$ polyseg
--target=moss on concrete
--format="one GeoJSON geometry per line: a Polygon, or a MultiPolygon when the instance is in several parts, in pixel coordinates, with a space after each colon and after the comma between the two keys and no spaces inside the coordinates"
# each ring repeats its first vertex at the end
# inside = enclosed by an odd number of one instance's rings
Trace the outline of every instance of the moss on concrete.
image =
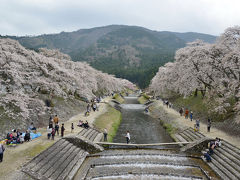
{"type": "Polygon", "coordinates": [[[113,99],[117,100],[118,102],[122,104],[124,102],[124,98],[122,97],[120,96],[122,95],[116,94],[113,96],[113,99]]]}

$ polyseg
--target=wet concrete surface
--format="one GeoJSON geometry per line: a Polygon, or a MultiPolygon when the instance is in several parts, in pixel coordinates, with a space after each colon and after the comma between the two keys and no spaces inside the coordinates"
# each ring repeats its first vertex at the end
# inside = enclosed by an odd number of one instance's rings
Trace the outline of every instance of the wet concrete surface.
{"type": "Polygon", "coordinates": [[[125,97],[125,104],[121,104],[122,120],[122,121],[119,127],[116,135],[113,141],[113,142],[118,143],[124,143],[126,142],[126,138],[125,138],[127,129],[130,133],[131,139],[130,138],[130,143],[135,144],[141,144],[160,143],[173,142],[172,138],[170,137],[166,131],[161,125],[158,119],[155,119],[150,116],[144,112],[144,110],[146,106],[138,103],[137,97],[125,97]]]}

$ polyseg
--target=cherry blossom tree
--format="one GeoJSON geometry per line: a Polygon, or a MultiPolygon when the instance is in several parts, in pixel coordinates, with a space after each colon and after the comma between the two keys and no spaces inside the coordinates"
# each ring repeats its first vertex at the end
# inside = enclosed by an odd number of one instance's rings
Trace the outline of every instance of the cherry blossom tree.
{"type": "Polygon", "coordinates": [[[201,91],[203,96],[207,93],[208,97],[214,98],[218,104],[216,110],[223,113],[225,112],[225,108],[230,106],[229,99],[234,98],[236,103],[234,107],[235,110],[239,110],[240,106],[239,102],[240,90],[240,64],[239,60],[240,56],[240,26],[230,28],[226,29],[224,33],[220,36],[215,44],[208,44],[198,40],[189,44],[185,47],[178,50],[175,56],[175,61],[171,65],[167,64],[164,66],[159,68],[158,72],[151,82],[150,89],[157,95],[166,95],[166,92],[174,92],[186,96],[188,96],[197,91],[201,91]]]}

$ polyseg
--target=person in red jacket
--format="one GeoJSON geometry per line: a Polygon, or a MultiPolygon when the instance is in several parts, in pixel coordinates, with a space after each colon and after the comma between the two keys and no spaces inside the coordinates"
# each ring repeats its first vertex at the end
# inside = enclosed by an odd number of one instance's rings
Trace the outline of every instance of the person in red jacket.
{"type": "Polygon", "coordinates": [[[186,109],[185,114],[185,118],[188,119],[189,111],[190,110],[186,109]]]}

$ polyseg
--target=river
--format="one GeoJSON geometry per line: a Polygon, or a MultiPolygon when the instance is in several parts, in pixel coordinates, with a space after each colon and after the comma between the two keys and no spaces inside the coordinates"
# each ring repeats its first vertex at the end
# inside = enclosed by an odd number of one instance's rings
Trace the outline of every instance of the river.
{"type": "Polygon", "coordinates": [[[128,97],[124,97],[125,101],[124,104],[120,104],[122,115],[122,121],[119,127],[116,135],[113,140],[113,142],[118,143],[124,143],[126,142],[126,138],[125,138],[127,129],[130,133],[131,139],[130,138],[130,143],[135,144],[141,144],[158,143],[173,142],[173,141],[166,131],[161,125],[158,119],[155,119],[148,115],[149,114],[144,113],[145,105],[139,104],[137,96],[126,96],[128,97]]]}

